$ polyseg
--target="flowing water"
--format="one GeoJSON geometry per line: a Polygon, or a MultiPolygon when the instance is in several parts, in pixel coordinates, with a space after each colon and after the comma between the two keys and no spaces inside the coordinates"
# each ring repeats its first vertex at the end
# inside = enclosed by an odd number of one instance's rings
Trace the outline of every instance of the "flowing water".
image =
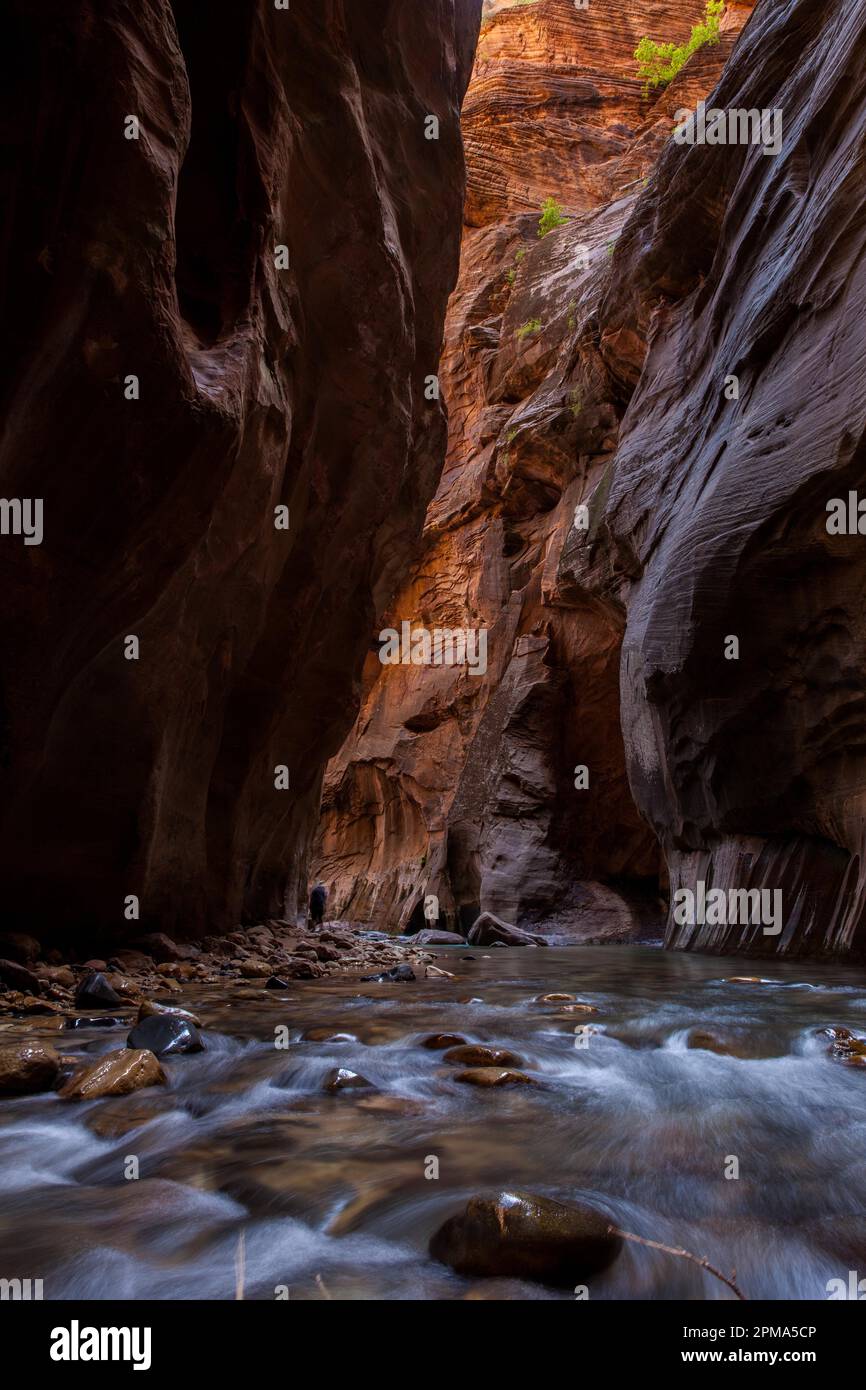
{"type": "MultiPolygon", "coordinates": [[[[527,1282],[462,1278],[428,1258],[428,1238],[471,1194],[511,1187],[593,1203],[627,1231],[691,1251],[731,1274],[750,1298],[826,1298],[827,1280],[866,1270],[866,1205],[862,1185],[866,1140],[866,1071],[832,1062],[819,1029],[835,1024],[866,1031],[866,971],[813,964],[762,963],[763,984],[729,983],[726,977],[759,973],[754,963],[665,952],[649,947],[437,951],[437,962],[459,978],[377,985],[335,977],[240,1001],[231,987],[190,987],[181,1000],[203,1018],[207,1051],[165,1061],[170,1086],[79,1105],[48,1095],[0,1103],[0,1277],[43,1278],[45,1298],[232,1299],[241,1284],[245,1298],[564,1298],[572,1295],[527,1282]],[[513,1049],[538,1085],[482,1090],[453,1081],[457,1069],[420,1041],[438,1030],[513,1049]],[[375,1084],[376,1091],[325,1095],[322,1080],[333,1067],[349,1067],[375,1084]],[[546,991],[567,991],[599,1011],[586,1019],[536,999],[546,991]],[[693,1028],[714,1034],[728,1054],[688,1047],[693,1028]],[[309,1029],[332,1029],[342,1040],[302,1040],[309,1029]]],[[[593,1299],[731,1298],[722,1282],[684,1259],[628,1243],[613,1266],[590,1284],[593,1299]]],[[[63,1033],[61,1049],[99,1053],[124,1044],[125,1030],[63,1033]]]]}

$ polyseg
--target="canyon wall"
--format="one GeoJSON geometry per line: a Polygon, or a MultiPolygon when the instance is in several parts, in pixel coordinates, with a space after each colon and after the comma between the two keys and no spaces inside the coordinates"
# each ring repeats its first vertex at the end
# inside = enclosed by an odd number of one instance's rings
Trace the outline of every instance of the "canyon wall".
{"type": "Polygon", "coordinates": [[[670,146],[625,227],[616,252],[621,274],[609,285],[602,311],[610,337],[609,366],[617,372],[616,337],[644,336],[650,345],[625,417],[599,529],[617,590],[629,608],[621,677],[624,732],[633,796],[663,845],[673,889],[765,889],[781,895],[780,933],[769,935],[761,923],[669,922],[667,944],[704,951],[865,955],[863,858],[866,803],[866,554],[863,534],[828,532],[828,503],[863,488],[866,469],[866,254],[864,139],[866,135],[866,12],[859,0],[790,0],[759,4],[713,98],[718,107],[779,109],[785,134],[777,156],[743,145],[670,146]]]}
{"type": "Polygon", "coordinates": [[[0,536],[4,598],[0,639],[0,858],[5,926],[106,937],[156,927],[185,936],[294,912],[326,759],[339,747],[357,708],[357,681],[370,633],[403,576],[441,469],[447,437],[443,407],[424,392],[439,359],[447,297],[456,279],[465,175],[458,114],[471,68],[482,0],[293,0],[288,10],[254,0],[206,8],[187,0],[100,6],[13,2],[4,17],[4,203],[0,278],[4,331],[0,476],[4,500],[41,499],[45,525],[40,545],[0,536]]]}
{"type": "Polygon", "coordinates": [[[619,710],[619,665],[626,610],[621,581],[610,582],[607,561],[590,574],[582,572],[596,545],[599,505],[609,486],[619,429],[646,350],[644,325],[624,318],[609,326],[603,314],[620,271],[618,241],[673,130],[673,113],[706,95],[718,78],[752,6],[731,6],[720,43],[698,50],[667,91],[644,93],[633,52],[643,34],[682,42],[698,16],[692,0],[636,6],[627,0],[596,0],[584,11],[568,0],[542,0],[501,10],[484,25],[463,119],[468,165],[467,201],[460,278],[449,309],[442,377],[450,418],[447,466],[428,514],[419,556],[386,621],[487,630],[487,673],[473,675],[466,667],[382,666],[375,633],[365,669],[363,706],[352,733],[328,770],[313,869],[329,888],[331,913],[394,930],[422,924],[424,895],[438,897],[441,925],[467,924],[482,909],[525,923],[542,923],[554,939],[611,939],[661,931],[659,892],[666,875],[657,840],[636,810],[628,782],[619,710]],[[550,196],[563,205],[566,222],[539,238],[539,207],[550,196]],[[575,528],[578,508],[592,504],[590,540],[575,528]]]}

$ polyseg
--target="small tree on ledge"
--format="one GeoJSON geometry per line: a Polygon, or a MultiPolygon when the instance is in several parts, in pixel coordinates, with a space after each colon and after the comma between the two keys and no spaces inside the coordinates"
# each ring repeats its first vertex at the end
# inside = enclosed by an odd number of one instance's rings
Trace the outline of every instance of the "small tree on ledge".
{"type": "Polygon", "coordinates": [[[685,44],[658,43],[646,36],[641,40],[634,55],[638,65],[638,76],[644,80],[644,96],[648,95],[650,87],[666,86],[678,73],[695,51],[706,44],[714,44],[719,41],[720,21],[725,9],[725,0],[706,0],[705,20],[693,26],[689,39],[685,44]]]}
{"type": "Polygon", "coordinates": [[[537,236],[541,238],[564,223],[568,220],[563,207],[551,196],[546,199],[542,206],[537,236]]]}

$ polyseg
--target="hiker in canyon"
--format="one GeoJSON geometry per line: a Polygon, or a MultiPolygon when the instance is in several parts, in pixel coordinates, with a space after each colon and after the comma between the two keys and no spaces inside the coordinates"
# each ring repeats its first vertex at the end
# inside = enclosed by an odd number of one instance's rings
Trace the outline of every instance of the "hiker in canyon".
{"type": "Polygon", "coordinates": [[[312,926],[321,926],[324,916],[327,898],[327,890],[325,885],[320,882],[313,889],[310,896],[309,911],[310,922],[312,926]]]}

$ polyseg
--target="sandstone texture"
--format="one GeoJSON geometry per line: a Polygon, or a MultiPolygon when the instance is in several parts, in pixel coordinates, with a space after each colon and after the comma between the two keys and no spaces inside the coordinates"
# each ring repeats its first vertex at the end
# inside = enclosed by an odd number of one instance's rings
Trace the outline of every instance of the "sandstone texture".
{"type": "Polygon", "coordinates": [[[619,237],[637,207],[649,205],[648,179],[673,130],[673,113],[710,93],[752,8],[730,7],[719,43],[698,51],[666,91],[644,93],[632,55],[642,35],[683,41],[702,8],[691,3],[636,5],[620,0],[596,0],[584,11],[567,0],[539,0],[536,4],[505,8],[485,23],[464,111],[468,188],[460,277],[449,307],[442,374],[450,416],[448,456],[439,488],[428,510],[421,554],[385,621],[487,630],[487,673],[470,675],[466,667],[382,666],[375,641],[364,670],[362,708],[354,729],[328,770],[313,866],[337,915],[391,929],[422,928],[424,895],[438,898],[440,926],[467,932],[482,911],[524,927],[538,924],[549,942],[632,939],[662,935],[665,864],[656,837],[636,809],[628,780],[619,709],[619,674],[627,595],[613,578],[606,537],[599,562],[594,549],[622,421],[646,352],[647,324],[618,310],[619,237]],[[542,238],[537,235],[541,203],[554,196],[568,220],[542,238]],[[574,525],[581,505],[589,511],[589,533],[574,525]],[[576,787],[580,766],[588,768],[589,788],[576,787]]]}
{"type": "Polygon", "coordinates": [[[253,0],[203,8],[193,0],[40,7],[14,0],[4,21],[7,52],[3,233],[0,275],[4,329],[2,495],[44,502],[42,544],[0,537],[4,591],[0,696],[0,861],[6,913],[41,936],[78,929],[111,938],[157,927],[181,938],[295,911],[325,763],[351,725],[368,636],[404,574],[445,454],[445,410],[423,390],[439,359],[446,302],[457,272],[464,179],[459,110],[472,63],[482,0],[294,0],[287,11],[253,0]],[[439,118],[439,140],[424,138],[429,115],[439,118]],[[138,897],[140,917],[127,915],[128,895],[138,897]],[[276,768],[287,769],[288,790],[276,786],[276,768]]]}
{"type": "Polygon", "coordinates": [[[701,951],[865,955],[863,858],[866,800],[864,591],[866,564],[864,536],[827,534],[827,502],[863,485],[866,327],[864,108],[859,74],[866,64],[866,10],[855,0],[792,1],[783,5],[758,4],[713,96],[718,107],[781,109],[785,128],[782,152],[768,158],[755,146],[669,146],[624,229],[602,311],[614,371],[621,341],[646,341],[648,348],[624,421],[598,532],[628,614],[621,675],[623,725],[630,781],[637,804],[664,848],[672,888],[764,889],[782,894],[783,931],[768,937],[759,923],[668,924],[667,944],[701,951]],[[739,659],[724,658],[729,636],[739,639],[739,659]],[[739,398],[727,399],[727,376],[738,377],[739,398]]]}

